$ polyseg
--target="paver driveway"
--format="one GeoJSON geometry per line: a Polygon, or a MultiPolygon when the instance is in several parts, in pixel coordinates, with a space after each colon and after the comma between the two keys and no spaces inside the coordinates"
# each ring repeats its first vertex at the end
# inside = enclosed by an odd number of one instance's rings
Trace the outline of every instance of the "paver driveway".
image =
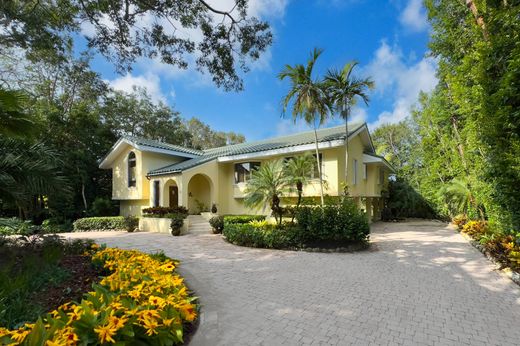
{"type": "Polygon", "coordinates": [[[189,345],[305,345],[309,344],[372,345],[520,345],[520,289],[508,279],[493,270],[493,266],[458,234],[439,222],[410,221],[396,224],[378,223],[372,226],[374,247],[371,251],[348,254],[311,253],[242,248],[231,245],[214,235],[189,235],[178,237],[149,233],[104,233],[72,234],[73,237],[92,237],[108,245],[149,251],[164,250],[167,255],[182,260],[180,272],[201,299],[202,309],[201,324],[189,345]]]}

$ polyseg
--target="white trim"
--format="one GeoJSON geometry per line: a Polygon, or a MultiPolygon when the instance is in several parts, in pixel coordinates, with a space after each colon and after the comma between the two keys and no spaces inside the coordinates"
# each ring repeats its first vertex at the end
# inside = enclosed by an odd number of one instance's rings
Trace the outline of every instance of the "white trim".
{"type": "MultiPolygon", "coordinates": [[[[313,142],[312,144],[307,144],[288,147],[277,149],[268,150],[251,153],[218,157],[218,162],[226,162],[243,160],[247,160],[255,158],[274,156],[306,151],[315,150],[316,146],[313,142]]],[[[333,140],[335,141],[330,141],[318,143],[318,148],[321,149],[335,148],[344,145],[345,141],[343,140],[333,140]]]]}
{"type": "Polygon", "coordinates": [[[391,172],[395,172],[393,168],[387,161],[380,157],[375,156],[368,154],[363,154],[363,163],[368,164],[379,164],[383,165],[388,168],[391,172]]]}

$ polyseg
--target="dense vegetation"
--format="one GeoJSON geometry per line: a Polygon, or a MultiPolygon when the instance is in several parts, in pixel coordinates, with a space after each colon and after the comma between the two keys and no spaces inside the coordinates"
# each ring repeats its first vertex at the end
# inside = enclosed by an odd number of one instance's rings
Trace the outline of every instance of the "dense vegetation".
{"type": "Polygon", "coordinates": [[[472,219],[487,219],[495,231],[507,232],[520,230],[520,86],[520,6],[517,2],[493,1],[466,1],[467,6],[461,1],[451,0],[433,1],[426,1],[433,32],[430,43],[431,52],[438,60],[438,87],[430,94],[421,96],[418,108],[414,111],[412,119],[393,125],[387,125],[375,130],[374,137],[377,148],[398,170],[398,181],[393,184],[398,193],[412,198],[394,198],[393,202],[407,200],[408,205],[393,206],[406,215],[421,209],[421,214],[429,214],[433,209],[438,215],[451,217],[460,213],[466,214],[472,219]]]}

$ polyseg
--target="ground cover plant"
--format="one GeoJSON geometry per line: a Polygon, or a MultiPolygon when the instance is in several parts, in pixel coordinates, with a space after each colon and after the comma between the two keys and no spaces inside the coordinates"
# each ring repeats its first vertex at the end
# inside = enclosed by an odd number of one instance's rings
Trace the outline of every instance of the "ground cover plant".
{"type": "Polygon", "coordinates": [[[90,247],[91,242],[79,240],[69,242],[53,235],[37,235],[14,238],[0,238],[0,306],[0,326],[15,328],[28,321],[34,321],[43,313],[73,299],[78,299],[89,290],[93,282],[98,280],[99,272],[92,267],[88,257],[83,256],[84,251],[90,247]]]}
{"type": "Polygon", "coordinates": [[[16,329],[0,328],[0,344],[49,345],[66,345],[71,344],[96,345],[108,343],[125,344],[168,345],[183,343],[184,331],[197,317],[197,306],[194,302],[195,298],[190,296],[182,278],[174,271],[177,263],[162,254],[149,255],[133,250],[122,250],[111,248],[100,248],[93,243],[85,254],[95,266],[108,274],[86,294],[81,301],[65,303],[49,313],[37,319],[32,323],[25,323],[16,329]]]}

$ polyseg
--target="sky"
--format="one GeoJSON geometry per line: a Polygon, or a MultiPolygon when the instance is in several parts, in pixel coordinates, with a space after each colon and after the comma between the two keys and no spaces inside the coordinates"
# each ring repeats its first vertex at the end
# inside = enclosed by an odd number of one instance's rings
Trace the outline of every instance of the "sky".
{"type": "MultiPolygon", "coordinates": [[[[155,101],[165,102],[187,119],[197,117],[218,131],[232,131],[244,134],[248,140],[255,140],[307,130],[307,126],[301,121],[295,124],[291,118],[281,118],[281,100],[289,90],[289,81],[280,81],[277,76],[286,64],[306,63],[312,48],[317,47],[324,50],[315,67],[316,76],[321,76],[330,68],[342,68],[344,64],[352,60],[359,61],[357,76],[370,77],[375,81],[375,89],[370,92],[371,101],[368,107],[361,105],[355,107],[352,112],[351,121],[366,121],[371,129],[386,123],[395,123],[409,116],[411,107],[415,105],[420,91],[430,92],[437,84],[435,59],[428,56],[428,39],[430,28],[421,0],[392,0],[388,1],[348,0],[249,0],[249,13],[269,22],[274,36],[273,44],[257,61],[250,64],[251,71],[243,75],[245,90],[238,92],[226,92],[214,86],[209,75],[200,73],[193,68],[182,70],[148,59],[139,59],[133,66],[132,72],[122,75],[116,73],[113,65],[97,54],[93,61],[92,69],[98,72],[116,90],[131,91],[133,85],[144,86],[155,101]]],[[[226,9],[232,7],[233,0],[212,0],[214,7],[226,9]]],[[[323,126],[332,126],[340,124],[340,119],[332,119],[323,126]]],[[[89,28],[83,27],[84,34],[88,34],[89,28]]],[[[188,31],[185,35],[197,35],[188,31]]]]}

